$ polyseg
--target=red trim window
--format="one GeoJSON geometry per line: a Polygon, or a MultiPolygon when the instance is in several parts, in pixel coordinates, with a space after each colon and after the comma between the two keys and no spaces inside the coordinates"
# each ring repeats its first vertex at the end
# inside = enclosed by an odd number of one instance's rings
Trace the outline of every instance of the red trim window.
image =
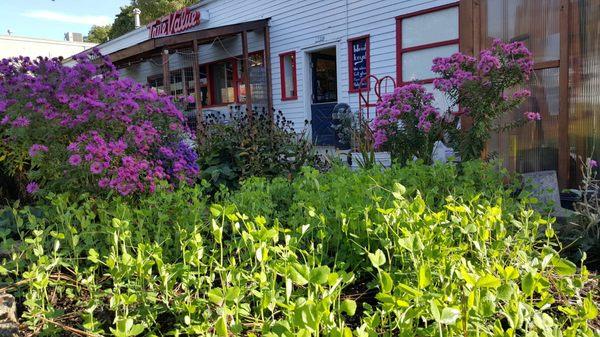
{"type": "Polygon", "coordinates": [[[348,39],[348,54],[349,88],[349,93],[354,93],[358,92],[362,82],[362,89],[369,89],[369,81],[367,80],[361,81],[370,76],[370,36],[368,35],[348,39]]]}
{"type": "Polygon", "coordinates": [[[433,82],[434,74],[431,70],[432,62],[435,57],[447,57],[459,51],[459,2],[398,16],[396,20],[397,39],[396,43],[397,49],[397,80],[400,85],[410,82],[419,82],[425,84],[433,82]]]}
{"type": "Polygon", "coordinates": [[[237,76],[237,63],[234,58],[211,63],[209,65],[211,87],[211,100],[214,106],[232,104],[236,102],[237,94],[237,89],[236,82],[238,81],[237,76]]]}
{"type": "Polygon", "coordinates": [[[298,98],[297,89],[296,59],[296,51],[290,51],[279,55],[280,59],[281,87],[281,100],[294,100],[298,98]]]}

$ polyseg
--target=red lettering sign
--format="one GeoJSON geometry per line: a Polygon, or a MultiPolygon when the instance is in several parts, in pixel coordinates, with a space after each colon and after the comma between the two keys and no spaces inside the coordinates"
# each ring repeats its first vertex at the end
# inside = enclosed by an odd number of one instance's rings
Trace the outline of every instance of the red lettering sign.
{"type": "Polygon", "coordinates": [[[184,8],[173,13],[165,16],[147,25],[150,38],[155,38],[180,33],[200,24],[201,18],[200,11],[192,11],[188,8],[184,8]]]}

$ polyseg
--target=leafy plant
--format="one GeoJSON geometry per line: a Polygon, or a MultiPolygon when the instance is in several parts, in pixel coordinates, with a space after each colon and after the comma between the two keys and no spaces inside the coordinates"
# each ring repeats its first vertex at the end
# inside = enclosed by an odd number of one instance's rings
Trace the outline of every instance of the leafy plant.
{"type": "Polygon", "coordinates": [[[242,111],[238,105],[228,115],[216,114],[206,116],[200,129],[198,154],[201,173],[201,177],[217,188],[221,185],[231,188],[239,187],[239,182],[252,176],[265,177],[271,177],[292,175],[299,171],[302,166],[315,163],[317,157],[304,131],[297,135],[292,122],[287,120],[279,110],[273,117],[266,111],[253,111],[249,113],[242,111]]]}
{"type": "Polygon", "coordinates": [[[11,256],[4,258],[0,271],[2,284],[24,303],[22,319],[29,329],[43,335],[58,335],[64,329],[98,335],[317,336],[594,336],[593,326],[598,314],[593,291],[594,283],[586,268],[561,258],[552,222],[529,208],[527,192],[516,196],[505,172],[483,162],[466,162],[460,171],[453,165],[410,163],[404,167],[353,171],[338,165],[325,174],[306,167],[293,180],[254,178],[242,182],[241,190],[219,195],[216,204],[208,204],[201,187],[181,187],[168,194],[163,188],[138,200],[117,196],[95,200],[87,195],[51,195],[35,208],[16,205],[6,210],[11,214],[4,226],[12,229],[0,237],[3,245],[12,247],[11,256]]]}

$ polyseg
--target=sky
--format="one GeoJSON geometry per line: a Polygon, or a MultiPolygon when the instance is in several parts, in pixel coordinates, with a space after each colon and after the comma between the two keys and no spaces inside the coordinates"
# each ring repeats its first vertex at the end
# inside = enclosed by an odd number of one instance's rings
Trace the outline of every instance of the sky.
{"type": "Polygon", "coordinates": [[[130,0],[9,0],[0,0],[0,35],[7,35],[7,30],[11,31],[13,36],[21,36],[42,38],[58,40],[63,40],[65,32],[75,32],[82,33],[85,37],[92,25],[104,25],[112,23],[116,14],[120,11],[120,7],[128,4],[130,0]]]}

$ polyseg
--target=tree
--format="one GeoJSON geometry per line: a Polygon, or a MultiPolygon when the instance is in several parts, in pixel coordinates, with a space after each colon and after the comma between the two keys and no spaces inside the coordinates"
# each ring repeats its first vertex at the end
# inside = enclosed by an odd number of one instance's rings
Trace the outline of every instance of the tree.
{"type": "Polygon", "coordinates": [[[109,39],[109,35],[112,27],[109,25],[103,26],[93,25],[90,30],[86,39],[87,42],[97,43],[100,44],[108,41],[109,39]]]}
{"type": "Polygon", "coordinates": [[[131,5],[121,7],[121,10],[119,14],[117,14],[109,34],[110,39],[114,39],[131,31],[135,29],[134,22],[133,11],[134,7],[131,5]]]}
{"type": "Polygon", "coordinates": [[[132,6],[141,9],[141,20],[142,24],[147,24],[153,20],[180,9],[194,4],[198,0],[132,0],[132,6]]]}
{"type": "Polygon", "coordinates": [[[192,5],[198,1],[196,0],[132,0],[130,5],[121,7],[121,11],[116,17],[109,34],[110,39],[113,39],[125,34],[135,29],[134,22],[133,9],[138,7],[141,11],[141,15],[140,18],[143,25],[147,24],[153,20],[168,14],[185,7],[192,5]]]}

